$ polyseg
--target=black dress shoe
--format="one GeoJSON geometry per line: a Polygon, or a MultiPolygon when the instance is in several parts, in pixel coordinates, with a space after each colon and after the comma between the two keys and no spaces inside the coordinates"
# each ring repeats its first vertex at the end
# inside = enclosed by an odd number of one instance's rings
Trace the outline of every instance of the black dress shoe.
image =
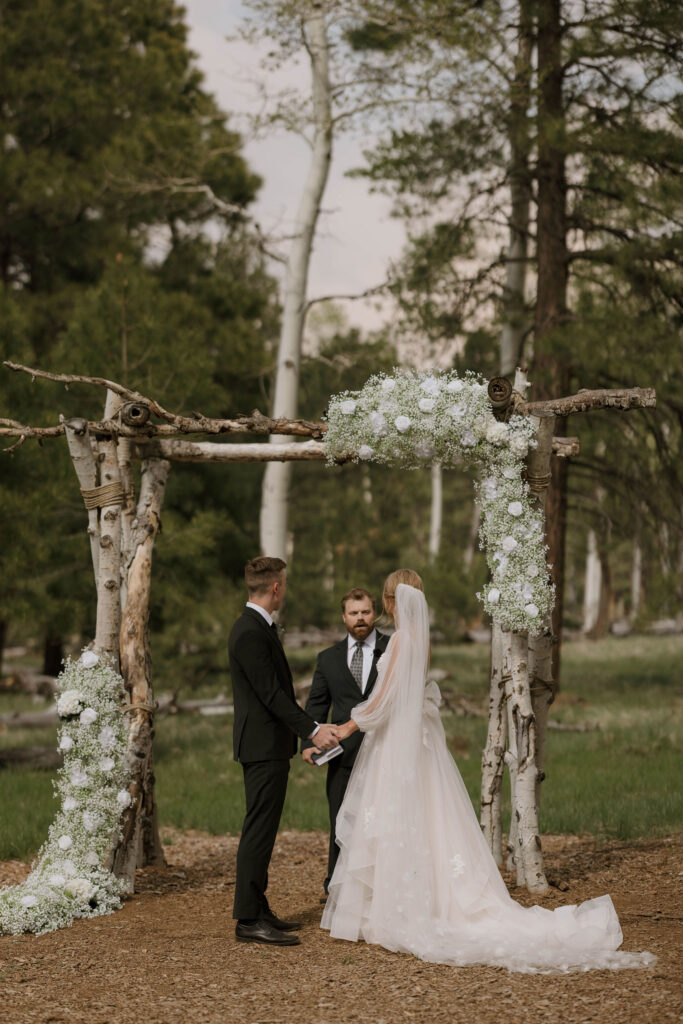
{"type": "Polygon", "coordinates": [[[301,922],[288,921],[280,919],[270,910],[263,915],[261,920],[282,932],[294,931],[300,929],[302,926],[301,922]]]}
{"type": "Polygon", "coordinates": [[[291,946],[300,944],[300,939],[274,927],[271,923],[265,920],[260,920],[253,924],[243,924],[238,921],[235,930],[236,940],[243,942],[254,942],[273,945],[284,945],[291,946]]]}

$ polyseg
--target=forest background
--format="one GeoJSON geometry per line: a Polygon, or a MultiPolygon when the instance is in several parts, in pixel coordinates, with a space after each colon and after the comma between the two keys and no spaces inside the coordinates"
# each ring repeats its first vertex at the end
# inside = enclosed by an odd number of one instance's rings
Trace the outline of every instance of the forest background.
{"type": "MultiPolygon", "coordinates": [[[[261,183],[244,159],[241,139],[204,85],[188,47],[183,9],[167,0],[17,3],[3,0],[0,66],[4,152],[0,182],[1,356],[44,369],[107,376],[159,399],[168,408],[223,417],[270,407],[281,311],[270,247],[248,214],[261,183]]],[[[523,357],[535,387],[656,386],[658,409],[574,418],[582,453],[569,463],[564,627],[583,629],[587,555],[601,568],[600,608],[589,625],[593,637],[611,628],[636,629],[680,613],[683,542],[680,517],[681,385],[681,112],[677,3],[563,5],[563,47],[567,58],[561,147],[567,164],[568,310],[549,341],[552,369],[523,325],[523,357]]],[[[495,53],[483,51],[487,31],[512,15],[506,4],[396,3],[346,5],[334,45],[371,63],[438,71],[443,88],[428,119],[410,109],[410,77],[390,85],[401,92],[400,116],[375,97],[365,166],[357,170],[390,194],[410,238],[403,256],[386,273],[391,312],[385,327],[369,332],[350,326],[334,301],[318,305],[307,319],[299,388],[299,415],[319,420],[332,393],[361,386],[371,374],[400,365],[456,367],[492,376],[499,372],[506,228],[501,191],[509,180],[509,155],[498,128],[509,116],[497,93],[495,53]],[[476,120],[463,97],[478,96],[476,120]]],[[[284,624],[288,630],[337,625],[340,595],[353,584],[379,592],[384,575],[400,564],[424,573],[439,636],[452,642],[482,623],[476,595],[487,575],[483,555],[477,550],[472,478],[458,469],[443,473],[443,532],[438,551],[430,544],[431,472],[398,473],[383,467],[294,465],[289,514],[290,586],[284,624]]],[[[262,467],[184,465],[171,471],[155,560],[151,615],[156,686],[193,688],[227,678],[226,639],[243,600],[242,565],[258,551],[262,467]]],[[[3,455],[0,484],[0,650],[28,643],[42,651],[44,671],[55,674],[65,650],[78,650],[94,633],[95,601],[83,509],[65,444],[57,441],[3,455]]],[[[1,415],[36,424],[55,423],[59,414],[101,417],[100,396],[85,388],[62,388],[0,373],[1,415]]],[[[533,322],[533,285],[518,316],[533,322]]],[[[530,204],[537,197],[533,158],[528,163],[530,204]]],[[[302,5],[272,4],[286,19],[302,5]]],[[[257,18],[270,5],[254,3],[257,18]]]]}

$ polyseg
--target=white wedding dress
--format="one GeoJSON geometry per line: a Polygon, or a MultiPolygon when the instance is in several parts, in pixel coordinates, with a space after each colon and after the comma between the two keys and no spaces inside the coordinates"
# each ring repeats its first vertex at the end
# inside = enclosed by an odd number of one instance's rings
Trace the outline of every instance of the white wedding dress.
{"type": "Polygon", "coordinates": [[[511,898],[484,838],[461,776],[448,750],[438,708],[441,696],[435,683],[425,684],[429,653],[428,608],[423,593],[402,583],[396,590],[396,631],[378,665],[378,678],[370,699],[354,708],[351,716],[365,734],[335,826],[340,850],[321,924],[334,938],[378,944],[390,950],[409,953],[427,961],[457,965],[489,964],[527,973],[644,967],[657,961],[650,953],[617,952],[623,935],[609,894],[581,904],[550,910],[539,907],[523,908],[511,898]]]}

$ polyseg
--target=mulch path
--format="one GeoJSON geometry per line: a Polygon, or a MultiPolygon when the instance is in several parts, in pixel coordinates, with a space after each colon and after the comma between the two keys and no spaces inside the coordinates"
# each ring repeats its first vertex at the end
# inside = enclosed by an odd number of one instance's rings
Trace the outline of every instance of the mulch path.
{"type": "MultiPolygon", "coordinates": [[[[325,864],[327,837],[321,833],[281,832],[273,858],[269,894],[277,913],[304,921],[301,947],[272,948],[236,943],[231,915],[237,838],[166,832],[168,867],[140,870],[137,892],[120,911],[108,917],[76,922],[70,929],[45,936],[0,937],[0,1018],[10,1024],[289,1024],[340,1020],[379,1024],[420,1021],[429,1024],[535,1024],[540,1021],[567,1024],[644,1024],[681,1020],[683,1005],[680,970],[681,900],[683,836],[631,844],[612,843],[599,847],[589,837],[545,837],[546,864],[551,875],[570,888],[564,892],[555,889],[540,901],[549,908],[610,892],[620,917],[626,950],[650,950],[660,957],[654,969],[617,972],[597,971],[566,976],[512,975],[499,968],[456,968],[429,964],[376,947],[330,940],[319,928],[321,884],[325,864]]],[[[28,873],[26,864],[0,862],[0,886],[15,883],[28,873]]],[[[514,896],[527,905],[535,901],[520,890],[514,896]]]]}

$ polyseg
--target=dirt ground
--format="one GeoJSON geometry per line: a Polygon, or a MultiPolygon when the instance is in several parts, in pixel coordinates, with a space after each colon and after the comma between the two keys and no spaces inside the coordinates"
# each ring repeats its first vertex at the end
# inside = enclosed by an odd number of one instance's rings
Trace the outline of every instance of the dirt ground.
{"type": "MultiPolygon", "coordinates": [[[[465,1024],[560,1022],[564,1024],[652,1024],[683,1019],[680,941],[683,836],[628,845],[613,843],[599,849],[590,838],[545,837],[544,846],[549,874],[570,887],[565,893],[555,889],[540,901],[549,908],[611,892],[622,924],[625,950],[650,950],[660,957],[657,966],[646,970],[583,973],[567,976],[516,976],[496,968],[456,968],[429,964],[381,948],[332,940],[318,928],[327,839],[322,833],[282,832],[273,857],[269,895],[278,914],[303,920],[301,947],[275,948],[236,943],[231,915],[236,838],[168,833],[168,868],[139,871],[138,892],[115,915],[75,923],[70,929],[44,936],[0,937],[0,1019],[7,1024],[232,1024],[288,1024],[292,1022],[361,1021],[367,1024],[406,1022],[465,1024]]],[[[11,884],[26,876],[26,864],[0,862],[0,885],[11,884]]],[[[516,897],[526,904],[534,901],[518,890],[516,897]]]]}

